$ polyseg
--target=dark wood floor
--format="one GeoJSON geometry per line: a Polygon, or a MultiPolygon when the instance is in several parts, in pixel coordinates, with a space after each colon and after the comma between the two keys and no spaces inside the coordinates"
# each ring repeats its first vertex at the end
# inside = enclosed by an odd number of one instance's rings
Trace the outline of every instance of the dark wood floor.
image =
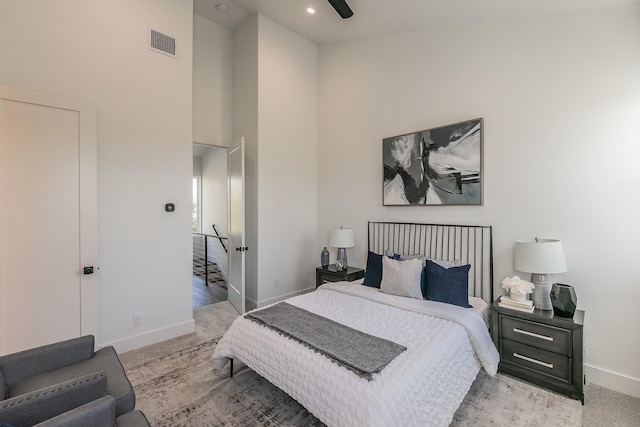
{"type": "Polygon", "coordinates": [[[210,284],[209,286],[205,286],[204,281],[200,278],[196,276],[192,276],[192,300],[193,308],[196,308],[227,300],[227,290],[215,284],[210,284]]]}
{"type": "Polygon", "coordinates": [[[220,270],[217,264],[211,261],[207,262],[205,267],[204,256],[200,257],[195,255],[195,248],[194,250],[193,270],[192,283],[192,307],[196,308],[227,300],[227,286],[226,279],[220,270]],[[210,286],[205,286],[205,272],[210,286]]]}

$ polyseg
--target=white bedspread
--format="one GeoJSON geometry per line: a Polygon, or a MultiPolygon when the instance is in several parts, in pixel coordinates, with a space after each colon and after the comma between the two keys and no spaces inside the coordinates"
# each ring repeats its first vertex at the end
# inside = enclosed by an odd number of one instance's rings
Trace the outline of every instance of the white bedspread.
{"type": "Polygon", "coordinates": [[[317,291],[288,299],[288,303],[373,335],[407,346],[407,350],[395,359],[369,382],[303,345],[241,316],[232,325],[216,347],[213,356],[215,366],[222,369],[229,358],[237,358],[302,404],[314,415],[329,426],[447,426],[476,376],[481,364],[490,375],[495,375],[499,357],[481,317],[469,310],[445,304],[406,298],[381,293],[371,288],[346,282],[324,284],[317,291]]]}

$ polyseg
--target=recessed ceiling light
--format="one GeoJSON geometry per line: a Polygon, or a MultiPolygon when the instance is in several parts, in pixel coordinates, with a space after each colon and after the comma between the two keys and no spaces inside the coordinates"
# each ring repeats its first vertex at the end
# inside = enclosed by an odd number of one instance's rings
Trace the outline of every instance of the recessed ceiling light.
{"type": "Polygon", "coordinates": [[[216,10],[221,13],[227,13],[228,9],[228,7],[224,4],[220,3],[216,5],[216,10]]]}
{"type": "Polygon", "coordinates": [[[307,13],[312,15],[315,14],[315,9],[311,7],[309,7],[306,9],[307,13]]]}

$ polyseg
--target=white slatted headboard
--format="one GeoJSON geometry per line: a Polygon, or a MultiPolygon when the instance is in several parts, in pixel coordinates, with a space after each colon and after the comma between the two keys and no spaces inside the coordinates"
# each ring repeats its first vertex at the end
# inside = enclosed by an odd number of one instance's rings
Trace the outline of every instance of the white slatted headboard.
{"type": "Polygon", "coordinates": [[[430,259],[453,261],[458,260],[465,264],[470,264],[469,279],[469,295],[481,298],[489,304],[493,302],[493,257],[492,226],[431,224],[395,222],[370,222],[368,224],[368,247],[370,251],[380,254],[390,251],[400,254],[418,254],[423,255],[430,259]]]}

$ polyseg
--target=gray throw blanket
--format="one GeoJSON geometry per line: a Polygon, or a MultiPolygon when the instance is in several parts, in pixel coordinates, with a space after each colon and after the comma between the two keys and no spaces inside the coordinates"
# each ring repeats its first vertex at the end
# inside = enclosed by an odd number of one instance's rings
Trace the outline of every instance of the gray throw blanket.
{"type": "Polygon", "coordinates": [[[281,302],[270,307],[246,314],[247,318],[292,338],[351,370],[361,377],[371,381],[374,374],[379,372],[398,355],[405,351],[406,347],[385,339],[370,335],[284,302],[281,302]]]}

